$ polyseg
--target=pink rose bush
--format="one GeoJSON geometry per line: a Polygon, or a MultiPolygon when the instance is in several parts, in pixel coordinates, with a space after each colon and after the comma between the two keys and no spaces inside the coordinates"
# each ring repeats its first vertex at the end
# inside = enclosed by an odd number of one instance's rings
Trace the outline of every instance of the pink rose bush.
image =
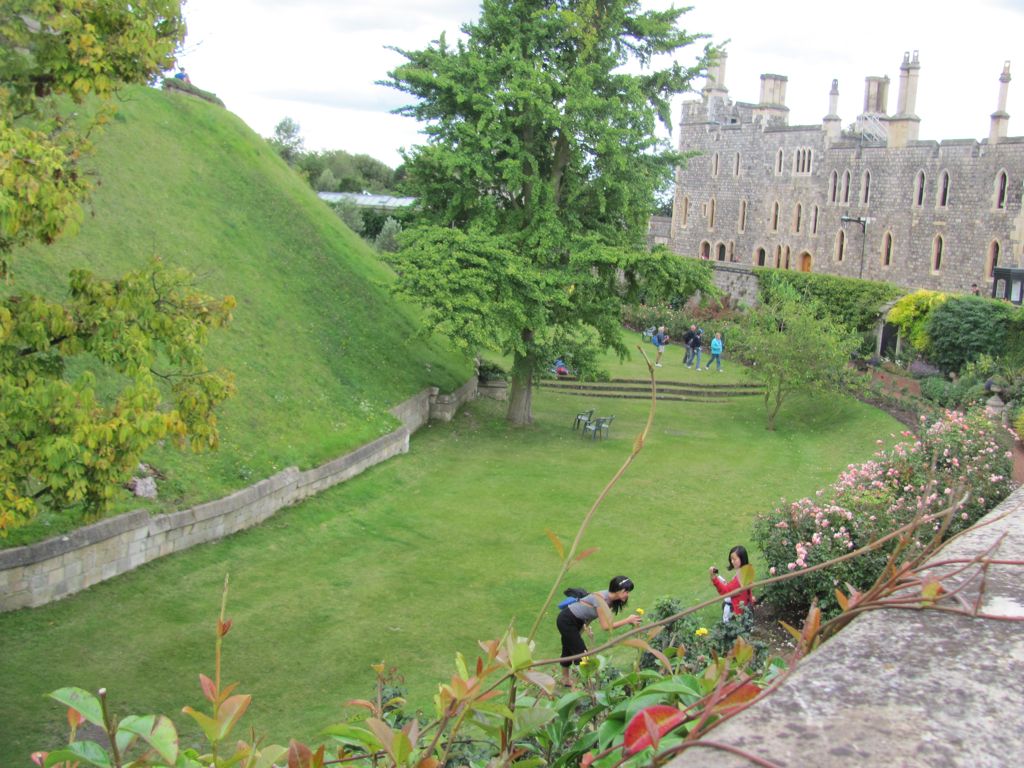
{"type": "MultiPolygon", "coordinates": [[[[794,573],[847,554],[912,521],[919,513],[926,522],[915,531],[912,552],[926,546],[941,525],[937,515],[967,495],[967,502],[957,510],[946,533],[947,537],[973,524],[1012,492],[1012,462],[1004,428],[994,425],[980,407],[965,413],[947,410],[938,418],[922,419],[917,432],[903,431],[901,441],[864,463],[848,466],[834,483],[811,498],[804,498],[756,516],[753,536],[772,574],[794,573]]],[[[798,578],[765,587],[764,597],[784,610],[803,612],[815,596],[826,615],[839,612],[834,589],[846,590],[846,582],[862,590],[874,583],[893,547],[886,545],[879,550],[798,578]]]]}

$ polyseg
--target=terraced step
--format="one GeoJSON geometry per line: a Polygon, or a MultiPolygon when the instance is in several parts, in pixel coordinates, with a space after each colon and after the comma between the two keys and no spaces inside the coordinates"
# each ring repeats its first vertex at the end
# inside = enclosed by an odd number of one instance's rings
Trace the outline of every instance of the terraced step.
{"type": "MultiPolygon", "coordinates": [[[[640,379],[614,379],[602,382],[582,382],[570,377],[565,377],[555,380],[542,380],[538,386],[568,394],[574,394],[598,397],[616,397],[634,399],[645,399],[650,397],[650,382],[640,379]]],[[[750,384],[706,383],[660,381],[657,385],[657,399],[662,400],[703,401],[762,395],[764,391],[759,386],[750,384]]]]}

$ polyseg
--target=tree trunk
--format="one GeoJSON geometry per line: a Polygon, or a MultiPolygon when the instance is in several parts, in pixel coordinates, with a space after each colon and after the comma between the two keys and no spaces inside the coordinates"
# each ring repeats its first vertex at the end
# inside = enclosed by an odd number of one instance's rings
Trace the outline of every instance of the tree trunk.
{"type": "Polygon", "coordinates": [[[535,363],[535,358],[532,354],[522,355],[516,352],[512,370],[507,421],[513,426],[526,426],[532,424],[532,385],[535,363]]]}

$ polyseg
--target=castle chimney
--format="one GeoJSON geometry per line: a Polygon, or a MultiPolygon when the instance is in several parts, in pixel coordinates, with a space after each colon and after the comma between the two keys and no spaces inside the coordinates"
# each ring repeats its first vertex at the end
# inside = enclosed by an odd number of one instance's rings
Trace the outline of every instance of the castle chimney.
{"type": "Polygon", "coordinates": [[[1006,110],[1008,90],[1008,85],[1011,79],[1010,72],[1010,62],[1006,60],[1000,78],[1000,89],[997,110],[991,116],[991,123],[989,139],[989,143],[996,143],[1006,137],[1007,133],[1009,116],[1006,110]]]}
{"type": "Polygon", "coordinates": [[[789,108],[785,106],[785,97],[788,78],[784,76],[771,74],[762,74],[761,81],[760,101],[754,111],[755,115],[763,116],[765,125],[788,125],[788,118],[789,108]]]}
{"type": "Polygon", "coordinates": [[[839,92],[837,79],[833,79],[830,93],[829,104],[829,113],[823,118],[823,128],[828,139],[838,139],[841,135],[841,119],[837,113],[839,92]]]}
{"type": "Polygon", "coordinates": [[[728,90],[725,84],[725,77],[727,54],[725,51],[720,51],[708,68],[706,84],[701,93],[706,101],[713,97],[715,97],[725,100],[728,95],[728,90]]]}
{"type": "Polygon", "coordinates": [[[865,90],[863,114],[884,115],[887,113],[887,106],[889,78],[885,77],[870,76],[865,78],[865,90]]]}
{"type": "Polygon", "coordinates": [[[910,52],[905,52],[903,61],[900,68],[900,82],[897,106],[897,114],[887,121],[887,145],[891,147],[904,147],[911,141],[916,141],[919,135],[920,119],[915,113],[918,82],[920,66],[919,53],[915,49],[911,58],[910,52]]]}

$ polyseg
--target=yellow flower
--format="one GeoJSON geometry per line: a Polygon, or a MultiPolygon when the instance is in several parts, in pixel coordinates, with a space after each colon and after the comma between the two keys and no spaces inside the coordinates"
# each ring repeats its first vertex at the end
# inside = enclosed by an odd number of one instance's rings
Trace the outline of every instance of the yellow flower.
{"type": "Polygon", "coordinates": [[[637,615],[642,616],[645,614],[645,610],[642,608],[638,608],[634,611],[637,615]]]}
{"type": "Polygon", "coordinates": [[[704,627],[700,627],[695,631],[695,635],[699,637],[707,635],[710,631],[704,627]]]}
{"type": "Polygon", "coordinates": [[[589,657],[585,657],[580,660],[580,666],[587,666],[589,663],[589,657]]]}

